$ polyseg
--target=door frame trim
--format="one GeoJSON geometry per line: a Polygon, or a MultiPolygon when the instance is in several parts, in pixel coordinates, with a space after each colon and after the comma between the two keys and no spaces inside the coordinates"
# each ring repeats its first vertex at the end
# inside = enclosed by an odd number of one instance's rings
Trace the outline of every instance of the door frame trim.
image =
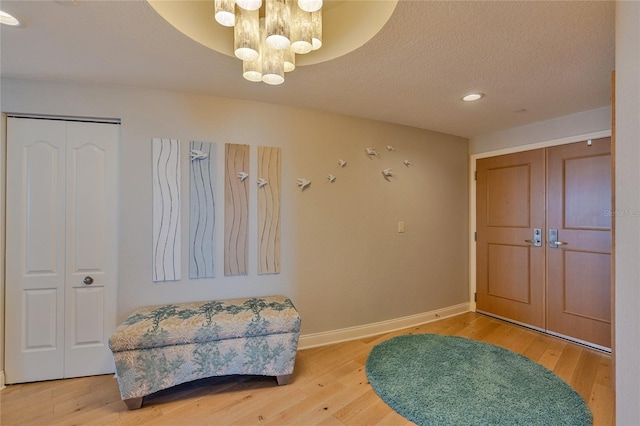
{"type": "Polygon", "coordinates": [[[117,118],[82,117],[58,115],[36,114],[16,113],[4,112],[5,118],[16,118],[37,119],[57,121],[76,122],[84,122],[97,123],[114,124],[121,125],[121,119],[117,118]]]}
{"type": "Polygon", "coordinates": [[[469,296],[470,302],[469,307],[471,311],[476,312],[475,294],[477,289],[476,284],[476,243],[475,239],[476,225],[476,179],[475,181],[476,161],[479,159],[496,156],[545,148],[579,142],[591,139],[598,139],[612,136],[611,129],[601,131],[567,137],[501,149],[479,153],[471,154],[469,158],[469,203],[470,207],[469,226],[469,296]]]}

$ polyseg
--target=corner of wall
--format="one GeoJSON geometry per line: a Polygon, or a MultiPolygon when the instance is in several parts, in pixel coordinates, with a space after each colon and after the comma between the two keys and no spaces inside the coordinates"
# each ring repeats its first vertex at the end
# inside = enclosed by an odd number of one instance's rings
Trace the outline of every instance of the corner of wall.
{"type": "Polygon", "coordinates": [[[5,275],[4,271],[5,263],[5,255],[4,251],[5,245],[5,223],[4,218],[6,218],[4,201],[5,199],[5,170],[6,136],[6,128],[7,118],[5,112],[0,115],[0,210],[3,219],[0,223],[0,389],[4,388],[4,321],[5,275]]]}

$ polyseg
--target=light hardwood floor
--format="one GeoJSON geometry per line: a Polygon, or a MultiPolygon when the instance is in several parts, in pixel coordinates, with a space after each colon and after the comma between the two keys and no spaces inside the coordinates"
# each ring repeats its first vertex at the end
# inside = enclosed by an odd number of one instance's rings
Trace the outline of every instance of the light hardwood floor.
{"type": "Polygon", "coordinates": [[[141,425],[321,425],[400,425],[413,424],[389,408],[373,391],[366,378],[364,367],[369,352],[374,345],[394,336],[403,334],[432,333],[461,336],[495,344],[522,354],[552,370],[577,390],[587,401],[593,413],[595,425],[614,425],[614,395],[611,376],[611,359],[609,355],[479,314],[468,313],[388,334],[333,345],[299,351],[292,383],[278,387],[274,378],[238,376],[206,379],[162,391],[146,398],[141,410],[128,411],[120,398],[116,380],[110,375],[6,386],[0,393],[0,425],[73,425],[96,424],[141,425]]]}

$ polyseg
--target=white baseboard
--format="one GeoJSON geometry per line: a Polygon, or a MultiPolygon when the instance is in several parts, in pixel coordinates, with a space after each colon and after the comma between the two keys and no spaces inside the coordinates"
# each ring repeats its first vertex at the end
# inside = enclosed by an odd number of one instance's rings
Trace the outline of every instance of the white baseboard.
{"type": "Polygon", "coordinates": [[[318,333],[300,335],[298,349],[305,349],[353,340],[395,331],[423,324],[470,311],[470,303],[461,304],[433,311],[399,318],[365,325],[318,333]]]}
{"type": "Polygon", "coordinates": [[[0,371],[0,390],[4,389],[6,387],[5,384],[5,376],[4,371],[0,371]]]}

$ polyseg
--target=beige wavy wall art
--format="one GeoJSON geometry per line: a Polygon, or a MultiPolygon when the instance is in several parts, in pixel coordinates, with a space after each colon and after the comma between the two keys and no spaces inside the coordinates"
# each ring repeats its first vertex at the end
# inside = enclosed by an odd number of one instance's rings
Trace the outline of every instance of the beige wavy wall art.
{"type": "Polygon", "coordinates": [[[281,187],[281,149],[273,147],[258,147],[258,270],[258,274],[274,274],[280,272],[280,209],[281,187]]]}
{"type": "Polygon", "coordinates": [[[249,169],[249,145],[233,144],[225,144],[225,215],[224,219],[225,225],[224,256],[224,272],[225,276],[234,275],[246,275],[248,271],[248,221],[249,169]]]}

